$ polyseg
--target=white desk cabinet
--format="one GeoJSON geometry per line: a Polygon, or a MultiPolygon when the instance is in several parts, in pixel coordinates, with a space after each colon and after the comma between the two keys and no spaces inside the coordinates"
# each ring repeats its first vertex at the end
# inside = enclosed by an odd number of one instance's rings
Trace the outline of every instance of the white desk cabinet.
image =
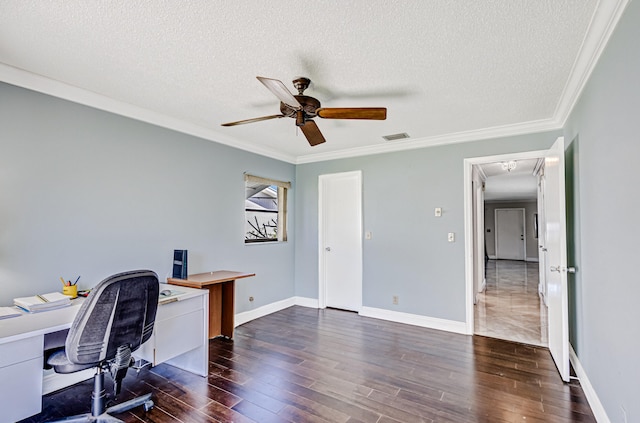
{"type": "Polygon", "coordinates": [[[30,395],[34,391],[41,392],[42,387],[43,335],[38,335],[9,343],[0,345],[0,422],[14,422],[23,418],[41,412],[41,395],[30,395]]]}
{"type": "Polygon", "coordinates": [[[151,362],[153,366],[166,362],[172,365],[205,377],[208,373],[208,296],[206,291],[171,287],[173,291],[181,291],[185,293],[177,297],[181,300],[159,304],[155,322],[153,336],[134,353],[135,357],[151,362]]]}

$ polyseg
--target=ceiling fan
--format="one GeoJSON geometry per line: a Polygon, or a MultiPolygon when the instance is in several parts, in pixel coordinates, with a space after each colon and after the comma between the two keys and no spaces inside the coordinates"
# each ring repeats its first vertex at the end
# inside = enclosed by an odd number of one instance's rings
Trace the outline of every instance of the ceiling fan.
{"type": "Polygon", "coordinates": [[[257,79],[269,89],[280,101],[280,114],[271,115],[222,124],[222,126],[232,126],[285,117],[295,118],[296,124],[302,131],[311,146],[320,144],[326,141],[316,124],[312,119],[317,116],[321,118],[336,119],[386,120],[386,108],[322,108],[320,102],[314,98],[303,94],[311,82],[307,77],[299,77],[293,80],[293,85],[298,91],[298,95],[293,95],[280,80],[257,76],[257,79]]]}

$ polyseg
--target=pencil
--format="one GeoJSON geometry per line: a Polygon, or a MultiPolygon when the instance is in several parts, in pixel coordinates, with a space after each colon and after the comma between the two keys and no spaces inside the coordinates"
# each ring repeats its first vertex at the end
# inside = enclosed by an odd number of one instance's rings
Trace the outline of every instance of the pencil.
{"type": "Polygon", "coordinates": [[[62,277],[60,277],[61,283],[62,281],[63,286],[66,286],[67,285],[65,281],[62,277]]]}

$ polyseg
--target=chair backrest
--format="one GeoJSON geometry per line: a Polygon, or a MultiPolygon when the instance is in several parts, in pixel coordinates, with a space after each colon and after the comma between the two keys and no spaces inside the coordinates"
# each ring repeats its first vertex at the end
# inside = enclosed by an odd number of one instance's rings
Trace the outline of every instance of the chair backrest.
{"type": "Polygon", "coordinates": [[[66,354],[69,361],[76,364],[96,364],[114,357],[119,346],[126,345],[133,352],[152,335],[159,297],[158,274],[149,270],[137,270],[117,274],[104,279],[93,289],[81,307],[68,333],[65,345],[66,354]]]}

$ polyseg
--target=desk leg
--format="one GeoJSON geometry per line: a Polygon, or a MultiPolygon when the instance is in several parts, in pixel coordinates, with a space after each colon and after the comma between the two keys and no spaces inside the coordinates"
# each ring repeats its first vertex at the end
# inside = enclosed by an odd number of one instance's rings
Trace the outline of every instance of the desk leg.
{"type": "Polygon", "coordinates": [[[234,330],[234,316],[235,312],[234,303],[234,296],[235,280],[225,282],[208,286],[209,294],[209,339],[214,338],[221,335],[231,339],[233,338],[234,330]]]}
{"type": "Polygon", "coordinates": [[[232,339],[234,334],[234,316],[235,312],[234,305],[234,296],[235,280],[222,283],[221,303],[222,301],[221,314],[221,334],[231,339],[232,339]]]}
{"type": "Polygon", "coordinates": [[[219,284],[208,286],[209,294],[209,339],[222,335],[222,286],[219,284]]]}

